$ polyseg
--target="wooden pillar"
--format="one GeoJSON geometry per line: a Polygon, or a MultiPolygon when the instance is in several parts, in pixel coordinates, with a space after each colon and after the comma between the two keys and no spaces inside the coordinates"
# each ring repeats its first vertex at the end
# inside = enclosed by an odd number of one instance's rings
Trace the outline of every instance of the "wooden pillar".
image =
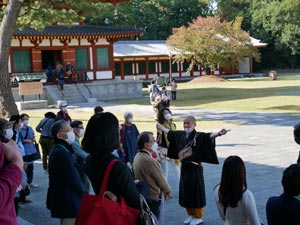
{"type": "Polygon", "coordinates": [[[112,72],[112,79],[115,79],[116,76],[115,71],[115,64],[113,54],[113,43],[110,42],[110,45],[108,49],[109,53],[109,67],[112,72]]]}
{"type": "Polygon", "coordinates": [[[251,56],[250,55],[249,60],[250,74],[254,73],[253,72],[253,57],[251,56]]]}
{"type": "Polygon", "coordinates": [[[146,80],[148,80],[149,76],[149,67],[148,62],[149,64],[148,56],[146,59],[146,80]]]}
{"type": "Polygon", "coordinates": [[[96,45],[92,43],[92,49],[93,65],[93,77],[95,81],[97,79],[96,72],[98,68],[96,67],[98,66],[97,63],[97,50],[95,46],[96,45]]]}
{"type": "Polygon", "coordinates": [[[32,71],[35,72],[41,72],[42,70],[42,61],[41,50],[39,49],[32,49],[31,53],[32,63],[32,71]]]}
{"type": "Polygon", "coordinates": [[[121,69],[120,67],[121,76],[121,80],[124,80],[125,79],[124,74],[124,61],[122,57],[121,59],[121,65],[120,63],[121,67],[120,65],[121,69]]]}

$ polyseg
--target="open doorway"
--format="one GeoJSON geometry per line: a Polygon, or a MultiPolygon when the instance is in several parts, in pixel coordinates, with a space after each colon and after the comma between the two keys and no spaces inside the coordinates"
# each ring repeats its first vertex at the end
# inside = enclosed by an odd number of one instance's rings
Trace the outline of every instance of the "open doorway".
{"type": "Polygon", "coordinates": [[[61,62],[62,62],[62,50],[43,50],[41,51],[42,57],[42,66],[43,70],[47,70],[47,68],[49,65],[50,64],[52,68],[55,68],[55,66],[58,61],[61,62]]]}

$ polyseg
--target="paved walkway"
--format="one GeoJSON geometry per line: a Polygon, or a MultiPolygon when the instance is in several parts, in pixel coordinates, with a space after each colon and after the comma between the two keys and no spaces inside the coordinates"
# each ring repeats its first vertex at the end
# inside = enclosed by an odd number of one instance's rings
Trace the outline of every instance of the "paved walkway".
{"type": "MultiPolygon", "coordinates": [[[[220,165],[214,165],[204,164],[204,170],[206,186],[207,205],[205,209],[204,222],[208,225],[219,225],[223,224],[218,215],[213,196],[213,188],[219,182],[223,162],[226,157],[230,155],[240,155],[246,163],[248,188],[252,191],[255,197],[259,215],[263,223],[266,224],[265,207],[266,202],[269,197],[275,195],[279,195],[282,191],[280,182],[283,169],[290,164],[295,162],[298,156],[299,147],[294,143],[292,135],[292,126],[300,121],[300,115],[283,114],[247,113],[225,112],[215,112],[199,110],[185,109],[184,110],[172,108],[174,116],[182,117],[188,113],[195,115],[198,119],[221,120],[239,122],[243,122],[243,125],[228,127],[232,130],[226,135],[217,139],[217,150],[220,161],[220,165]]],[[[48,177],[42,170],[40,162],[35,163],[35,182],[41,185],[39,188],[33,189],[30,197],[33,201],[33,203],[21,206],[19,216],[33,224],[40,225],[59,225],[58,221],[51,218],[49,212],[45,206],[46,191],[48,184],[48,177]]],[[[169,177],[169,182],[173,190],[173,197],[170,201],[166,203],[166,221],[165,225],[181,225],[186,216],[185,211],[178,204],[178,182],[172,173],[169,177]]],[[[120,106],[114,106],[104,105],[106,111],[116,112],[133,111],[140,114],[152,115],[152,110],[150,106],[136,106],[132,105],[120,106]]],[[[92,111],[90,105],[84,104],[72,110],[77,110],[92,111]]],[[[24,222],[19,223],[23,225],[28,224],[24,222]]]]}

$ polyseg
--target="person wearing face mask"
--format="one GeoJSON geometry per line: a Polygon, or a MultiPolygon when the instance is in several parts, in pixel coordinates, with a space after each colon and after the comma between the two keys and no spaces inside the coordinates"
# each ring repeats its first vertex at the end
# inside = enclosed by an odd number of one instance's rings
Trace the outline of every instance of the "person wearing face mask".
{"type": "MultiPolygon", "coordinates": [[[[159,145],[159,149],[161,150],[159,156],[160,156],[158,159],[163,171],[164,176],[168,181],[168,176],[169,168],[170,166],[174,173],[179,183],[180,169],[180,162],[181,161],[168,158],[166,154],[167,152],[163,150],[168,149],[169,143],[168,139],[167,138],[167,134],[160,131],[157,135],[158,138],[157,141],[159,145]]],[[[162,110],[158,112],[157,117],[158,123],[162,125],[164,127],[173,131],[177,130],[176,129],[176,125],[172,120],[172,114],[169,108],[163,108],[162,110]]]]}
{"type": "Polygon", "coordinates": [[[85,161],[88,155],[84,150],[82,150],[80,143],[80,138],[82,138],[84,134],[84,131],[83,122],[78,120],[74,120],[76,121],[71,122],[70,126],[71,126],[75,135],[75,140],[72,144],[72,148],[74,149],[74,154],[75,156],[80,158],[85,161]]]}
{"type": "Polygon", "coordinates": [[[22,176],[23,161],[20,155],[19,150],[15,142],[8,137],[6,131],[10,129],[14,122],[8,122],[5,118],[0,118],[0,130],[1,134],[0,147],[0,205],[0,224],[18,225],[14,203],[14,199],[17,189],[21,182],[22,176]]]}
{"type": "Polygon", "coordinates": [[[29,121],[29,115],[27,114],[21,114],[20,117],[23,124],[23,126],[20,131],[22,135],[23,139],[23,144],[25,151],[25,155],[23,158],[24,162],[26,165],[25,173],[26,171],[28,185],[31,187],[35,188],[39,187],[39,185],[32,183],[33,179],[34,163],[34,159],[35,155],[37,152],[37,150],[35,146],[35,137],[34,130],[28,125],[29,121]]]}
{"type": "Polygon", "coordinates": [[[139,132],[135,124],[133,124],[133,113],[131,112],[125,112],[124,114],[124,118],[125,120],[123,124],[121,124],[120,132],[120,136],[121,148],[123,148],[125,156],[125,161],[130,163],[131,165],[138,150],[136,141],[139,134],[139,132]]]}
{"type": "Polygon", "coordinates": [[[192,116],[187,116],[184,120],[183,127],[184,125],[184,131],[173,131],[164,127],[158,123],[157,124],[158,133],[160,131],[167,133],[167,138],[169,142],[168,157],[175,159],[181,159],[181,167],[179,191],[179,205],[187,209],[186,210],[189,216],[184,222],[184,224],[195,225],[203,223],[202,219],[204,212],[204,208],[206,204],[205,189],[202,162],[214,164],[219,164],[215,148],[215,138],[226,134],[227,130],[223,129],[218,132],[212,133],[197,132],[195,129],[196,125],[196,119],[192,116]]]}
{"type": "Polygon", "coordinates": [[[48,169],[49,177],[49,185],[47,195],[47,202],[46,200],[47,207],[51,212],[51,217],[60,219],[60,225],[74,225],[83,194],[88,193],[88,191],[84,183],[83,183],[73,155],[74,151],[71,144],[75,141],[75,134],[67,121],[59,120],[52,125],[52,136],[54,139],[54,146],[50,153],[48,169]]]}
{"type": "Polygon", "coordinates": [[[168,183],[163,175],[161,168],[159,164],[152,156],[152,152],[157,150],[158,146],[152,132],[143,132],[138,136],[137,143],[139,151],[135,157],[133,164],[133,168],[135,179],[139,180],[143,180],[147,182],[149,186],[149,194],[147,199],[149,206],[151,210],[156,216],[158,220],[160,225],[164,225],[164,200],[169,200],[171,197],[171,191],[170,187],[168,183]]]}
{"type": "Polygon", "coordinates": [[[68,122],[69,124],[73,121],[72,120],[68,113],[68,108],[67,110],[68,104],[67,106],[66,102],[63,102],[59,104],[59,109],[61,110],[57,112],[56,119],[55,119],[56,121],[60,120],[64,120],[68,122]]]}

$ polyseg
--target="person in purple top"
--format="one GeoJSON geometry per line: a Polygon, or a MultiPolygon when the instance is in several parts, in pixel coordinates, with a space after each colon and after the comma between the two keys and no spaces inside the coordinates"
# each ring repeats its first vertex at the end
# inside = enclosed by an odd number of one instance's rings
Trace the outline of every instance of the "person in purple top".
{"type": "MultiPolygon", "coordinates": [[[[0,141],[0,224],[11,225],[17,225],[18,223],[16,218],[16,214],[14,204],[14,199],[17,189],[20,184],[22,179],[22,175],[23,161],[19,151],[18,147],[14,141],[5,137],[2,138],[6,143],[0,141]]],[[[5,133],[4,129],[2,126],[1,129],[2,137],[5,133]]]]}

